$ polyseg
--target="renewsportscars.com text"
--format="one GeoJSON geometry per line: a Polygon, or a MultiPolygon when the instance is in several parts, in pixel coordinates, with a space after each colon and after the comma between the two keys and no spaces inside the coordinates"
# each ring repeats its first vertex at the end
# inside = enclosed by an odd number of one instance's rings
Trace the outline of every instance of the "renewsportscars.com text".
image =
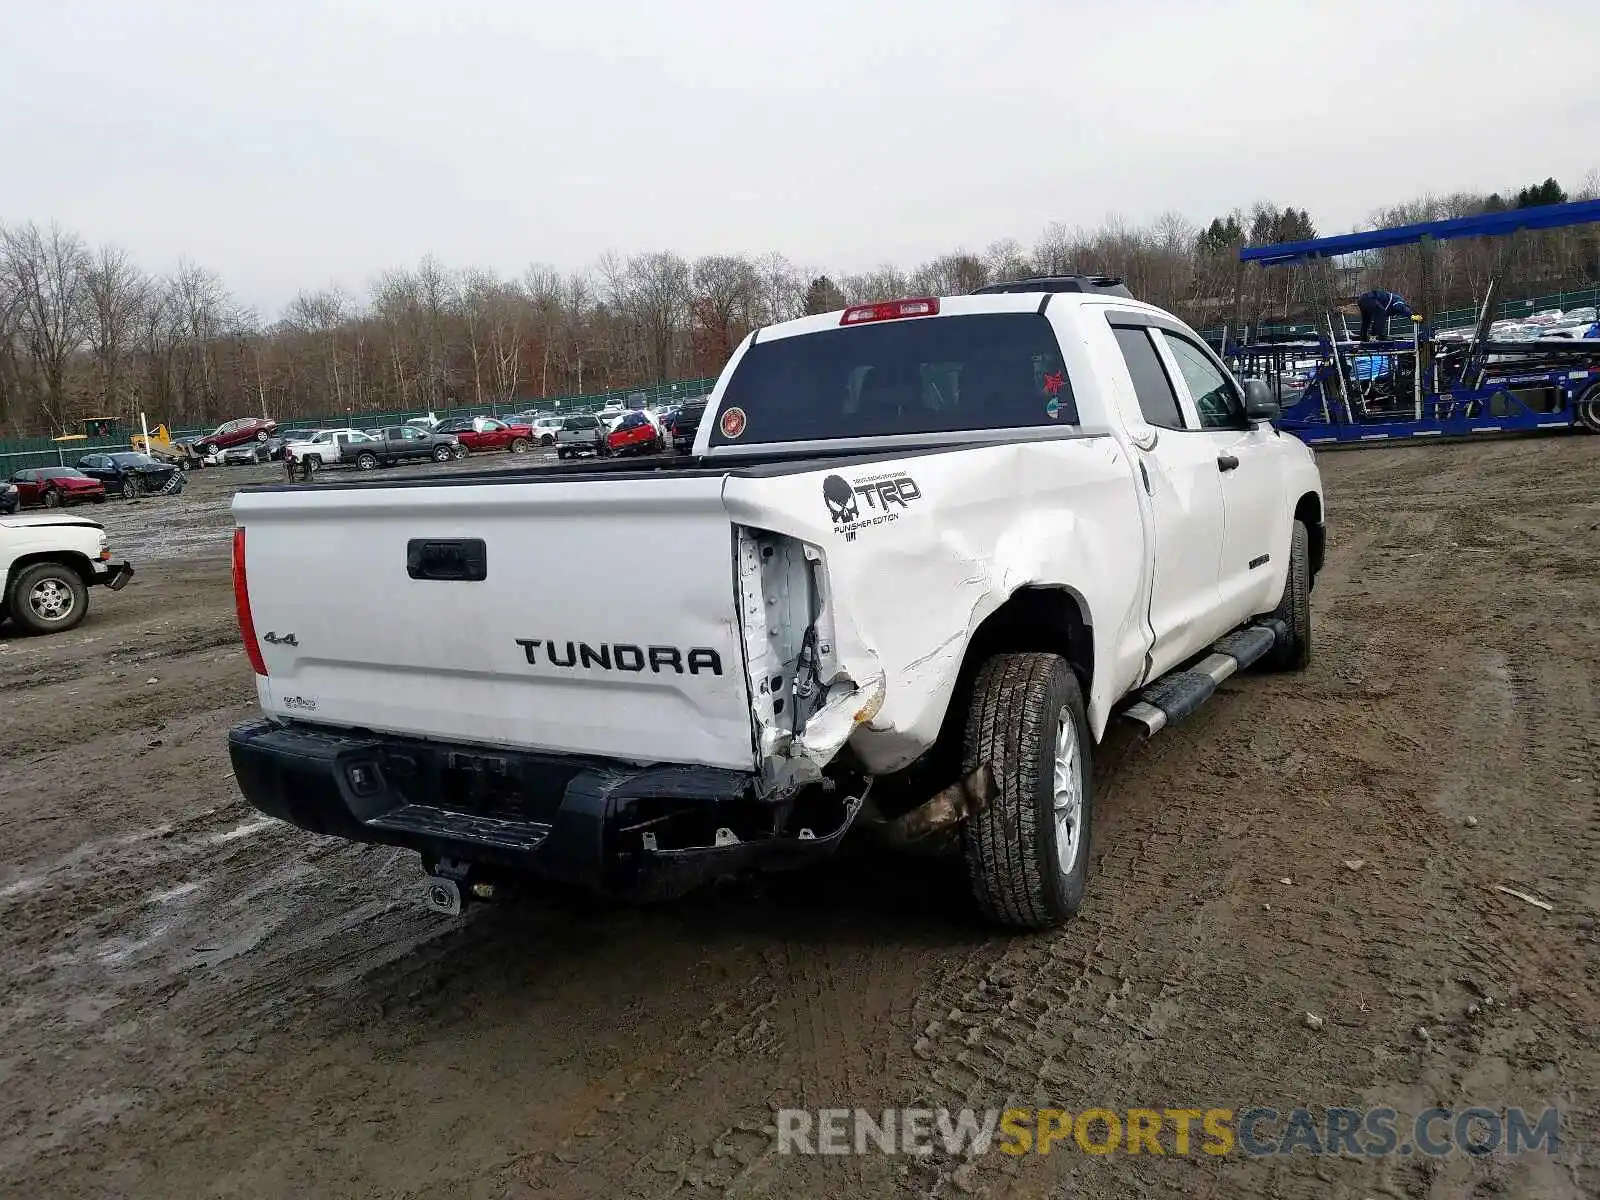
{"type": "Polygon", "coordinates": [[[777,1112],[776,1139],[779,1154],[842,1155],[871,1153],[925,1155],[940,1150],[952,1155],[1081,1153],[1086,1154],[1254,1156],[1301,1154],[1364,1157],[1555,1153],[1560,1145],[1560,1112],[1556,1109],[1429,1108],[1413,1116],[1388,1107],[1307,1109],[1176,1107],[1068,1110],[1051,1108],[969,1109],[784,1109],[777,1112]]]}

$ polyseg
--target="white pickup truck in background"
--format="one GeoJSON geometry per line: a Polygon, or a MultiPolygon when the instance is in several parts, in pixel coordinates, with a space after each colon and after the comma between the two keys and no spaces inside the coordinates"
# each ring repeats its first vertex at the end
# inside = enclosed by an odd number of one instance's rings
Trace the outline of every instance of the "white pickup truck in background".
{"type": "Polygon", "coordinates": [[[8,618],[18,629],[31,634],[62,632],[76,627],[88,615],[88,587],[105,586],[114,592],[124,587],[135,572],[129,562],[114,563],[107,535],[98,521],[67,513],[35,513],[0,517],[0,621],[8,618]]]}
{"type": "Polygon", "coordinates": [[[363,431],[350,428],[318,430],[306,441],[288,443],[284,452],[296,463],[304,465],[313,473],[325,467],[338,464],[346,457],[345,448],[353,444],[362,444],[374,440],[363,431]]]}
{"type": "Polygon", "coordinates": [[[1205,701],[1224,677],[1252,663],[1295,669],[1311,654],[1309,593],[1324,550],[1322,487],[1311,451],[1269,424],[1277,405],[1258,382],[1242,389],[1191,329],[1108,280],[1067,277],[999,286],[971,296],[866,305],[757,330],[732,355],[700,421],[693,455],[437,478],[243,491],[234,499],[236,595],[264,716],[231,731],[231,757],[244,795],[259,808],[309,830],[417,849],[434,880],[432,903],[446,911],[512,887],[523,872],[633,896],[672,894],[729,871],[792,866],[831,852],[852,826],[873,826],[896,840],[959,840],[979,908],[1006,926],[1044,927],[1077,911],[1090,861],[1093,747],[1118,715],[1155,732],[1205,701]],[[315,590],[302,585],[307,560],[326,574],[315,590]]]}

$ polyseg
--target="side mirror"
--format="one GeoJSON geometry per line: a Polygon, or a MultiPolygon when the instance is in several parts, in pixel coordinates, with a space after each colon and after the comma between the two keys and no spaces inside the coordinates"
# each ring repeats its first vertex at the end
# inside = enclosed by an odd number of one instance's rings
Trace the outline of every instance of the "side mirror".
{"type": "Polygon", "coordinates": [[[1281,415],[1281,405],[1273,393],[1272,389],[1265,381],[1258,379],[1249,379],[1244,382],[1245,415],[1252,420],[1274,420],[1281,415]]]}

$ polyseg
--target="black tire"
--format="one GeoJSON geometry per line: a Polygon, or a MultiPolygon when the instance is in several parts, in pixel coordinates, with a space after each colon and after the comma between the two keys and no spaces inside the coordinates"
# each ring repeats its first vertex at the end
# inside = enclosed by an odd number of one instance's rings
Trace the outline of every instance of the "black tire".
{"type": "Polygon", "coordinates": [[[6,598],[5,610],[20,629],[31,634],[48,634],[72,629],[82,621],[88,609],[88,592],[83,580],[73,568],[62,563],[46,562],[28,567],[18,573],[6,598]],[[52,609],[58,610],[60,615],[52,615],[52,609]]]}
{"type": "Polygon", "coordinates": [[[1090,741],[1081,687],[1070,665],[1061,656],[1039,651],[994,655],[979,671],[970,696],[963,754],[963,776],[987,763],[993,772],[998,795],[963,827],[963,842],[969,880],[978,908],[988,920],[1017,929],[1042,929],[1062,923],[1077,913],[1085,892],[1091,852],[1093,786],[1090,741]],[[1064,869],[1058,849],[1062,834],[1056,819],[1055,783],[1058,737],[1068,722],[1076,747],[1077,807],[1070,865],[1064,869]]]}
{"type": "Polygon", "coordinates": [[[217,452],[217,446],[208,443],[203,445],[199,448],[199,452],[202,457],[213,455],[217,452]]]}
{"type": "Polygon", "coordinates": [[[555,441],[554,436],[546,435],[540,438],[540,443],[541,447],[549,447],[554,445],[555,441]]]}
{"type": "Polygon", "coordinates": [[[1600,433],[1600,384],[1594,384],[1576,404],[1575,415],[1580,426],[1593,433],[1600,433]]]}
{"type": "Polygon", "coordinates": [[[43,501],[44,506],[48,508],[58,508],[63,506],[63,500],[61,495],[57,489],[50,487],[45,490],[43,501]]]}
{"type": "MultiPolygon", "coordinates": [[[[449,462],[452,457],[452,448],[446,445],[441,445],[432,452],[432,458],[439,463],[449,462]]],[[[464,453],[461,457],[465,457],[464,453]]]]}
{"type": "Polygon", "coordinates": [[[370,471],[375,469],[379,464],[377,457],[369,451],[359,453],[356,457],[355,462],[356,467],[362,471],[370,471]]]}
{"type": "Polygon", "coordinates": [[[470,453],[470,448],[464,444],[458,443],[453,449],[453,457],[457,459],[464,459],[468,457],[470,453]]]}
{"type": "Polygon", "coordinates": [[[255,435],[255,440],[259,443],[264,443],[268,440],[269,434],[267,430],[258,430],[255,435]]]}
{"type": "Polygon", "coordinates": [[[130,474],[123,479],[122,494],[125,499],[130,500],[137,499],[143,491],[143,482],[139,476],[130,474]]]}
{"type": "Polygon", "coordinates": [[[519,437],[513,439],[509,447],[509,451],[513,454],[523,454],[528,450],[529,446],[528,439],[519,437]]]}
{"type": "Polygon", "coordinates": [[[321,456],[316,454],[306,455],[303,466],[308,475],[314,475],[320,471],[324,464],[321,456]]]}
{"type": "Polygon", "coordinates": [[[1305,523],[1297,518],[1293,524],[1288,575],[1282,599],[1269,618],[1281,621],[1288,629],[1288,637],[1277,644],[1262,660],[1263,667],[1268,670],[1291,671],[1304,669],[1310,661],[1312,649],[1312,629],[1309,597],[1311,585],[1309,550],[1309,532],[1305,523]]]}

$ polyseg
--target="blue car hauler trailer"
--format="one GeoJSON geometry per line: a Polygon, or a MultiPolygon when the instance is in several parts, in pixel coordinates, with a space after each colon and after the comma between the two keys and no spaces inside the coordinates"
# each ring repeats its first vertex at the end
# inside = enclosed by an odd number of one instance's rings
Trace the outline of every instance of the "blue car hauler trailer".
{"type": "MultiPolygon", "coordinates": [[[[1476,328],[1469,340],[1437,341],[1427,329],[1424,316],[1413,317],[1407,339],[1355,342],[1335,319],[1334,272],[1323,272],[1326,315],[1320,336],[1311,341],[1245,344],[1229,348],[1241,375],[1262,377],[1277,388],[1285,406],[1277,426],[1311,444],[1353,444],[1580,427],[1600,434],[1600,340],[1570,338],[1499,342],[1489,340],[1500,284],[1510,258],[1504,252],[1487,290],[1476,328]]],[[[1240,250],[1240,265],[1276,266],[1323,263],[1340,256],[1411,244],[1421,245],[1426,265],[1430,243],[1462,237],[1493,237],[1600,222],[1600,199],[1523,209],[1240,250]]]]}

